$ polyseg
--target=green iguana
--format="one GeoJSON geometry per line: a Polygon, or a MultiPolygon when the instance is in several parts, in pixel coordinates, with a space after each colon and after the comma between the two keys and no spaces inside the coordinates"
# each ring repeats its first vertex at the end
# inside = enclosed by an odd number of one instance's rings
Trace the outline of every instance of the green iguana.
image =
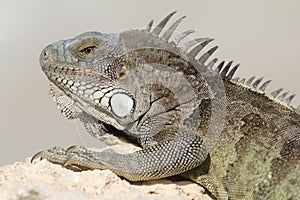
{"type": "Polygon", "coordinates": [[[280,89],[268,95],[264,92],[270,81],[265,81],[261,78],[240,79],[232,77],[240,65],[233,65],[232,61],[227,63],[223,61],[217,64],[217,58],[210,58],[217,46],[204,50],[212,40],[208,38],[189,39],[189,35],[195,31],[189,30],[179,34],[175,30],[184,18],[180,18],[165,28],[175,11],[167,16],[154,28],[153,19],[144,30],[130,30],[115,34],[106,34],[98,32],[88,32],[68,40],[63,40],[49,45],[41,52],[40,61],[42,69],[49,80],[51,93],[60,111],[69,119],[80,119],[89,133],[100,139],[109,134],[126,136],[131,142],[139,145],[142,149],[133,153],[121,154],[110,149],[97,152],[77,145],[68,149],[57,147],[37,153],[32,159],[41,158],[74,170],[99,169],[109,169],[118,175],[132,181],[148,180],[180,175],[202,185],[217,199],[300,199],[300,120],[299,109],[289,105],[295,95],[289,96],[280,89]]]}

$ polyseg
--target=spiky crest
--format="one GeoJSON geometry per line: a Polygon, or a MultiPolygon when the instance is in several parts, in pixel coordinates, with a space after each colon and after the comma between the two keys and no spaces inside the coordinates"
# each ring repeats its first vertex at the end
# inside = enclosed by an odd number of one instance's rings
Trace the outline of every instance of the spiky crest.
{"type": "Polygon", "coordinates": [[[181,33],[177,35],[174,39],[175,44],[177,45],[185,38],[189,35],[195,32],[194,30],[188,30],[186,31],[181,33]]]}
{"type": "MultiPolygon", "coordinates": [[[[202,38],[190,39],[180,46],[180,42],[182,41],[191,34],[195,32],[194,30],[188,30],[178,34],[169,42],[170,39],[176,30],[176,29],[185,17],[185,16],[178,19],[165,30],[161,37],[159,36],[169,21],[172,17],[177,11],[174,11],[168,15],[151,31],[153,23],[153,20],[150,21],[145,30],[147,32],[154,35],[159,37],[168,43],[173,43],[190,57],[196,61],[200,64],[205,66],[211,71],[219,59],[213,58],[205,65],[205,64],[212,55],[218,48],[218,46],[214,46],[204,53],[197,60],[196,58],[203,50],[203,48],[213,41],[213,39],[207,38],[202,38]]],[[[263,76],[257,79],[253,76],[248,79],[241,79],[238,77],[233,77],[238,68],[240,64],[237,64],[232,67],[233,61],[228,62],[225,66],[225,61],[221,61],[214,70],[219,72],[221,76],[228,79],[232,82],[242,86],[250,89],[259,93],[265,94],[265,90],[271,82],[271,80],[264,81],[258,89],[258,87],[263,80],[263,76]]],[[[272,99],[298,112],[299,112],[300,108],[300,104],[297,108],[293,108],[289,105],[296,95],[294,93],[286,98],[288,92],[286,92],[277,97],[284,89],[280,88],[272,92],[267,96],[272,99]]]]}
{"type": "Polygon", "coordinates": [[[209,38],[197,38],[195,39],[189,40],[182,45],[181,46],[181,47],[185,53],[189,48],[191,48],[193,46],[195,46],[197,44],[201,43],[201,42],[209,40],[209,38]]]}
{"type": "Polygon", "coordinates": [[[260,84],[263,79],[263,77],[261,77],[257,79],[252,85],[254,89],[257,89],[258,85],[260,84]]]}

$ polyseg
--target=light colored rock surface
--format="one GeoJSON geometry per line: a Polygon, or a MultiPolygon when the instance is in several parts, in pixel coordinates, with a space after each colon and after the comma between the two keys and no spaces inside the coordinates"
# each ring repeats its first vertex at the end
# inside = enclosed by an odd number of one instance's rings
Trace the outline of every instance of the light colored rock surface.
{"type": "Polygon", "coordinates": [[[133,183],[123,180],[108,170],[100,170],[77,172],[65,169],[58,165],[54,165],[44,160],[35,162],[32,164],[28,162],[18,162],[13,164],[0,167],[0,200],[58,200],[70,200],[68,199],[77,200],[122,199],[139,200],[174,199],[204,200],[212,199],[206,194],[202,194],[206,191],[198,185],[188,181],[173,181],[164,179],[160,180],[133,183]]]}

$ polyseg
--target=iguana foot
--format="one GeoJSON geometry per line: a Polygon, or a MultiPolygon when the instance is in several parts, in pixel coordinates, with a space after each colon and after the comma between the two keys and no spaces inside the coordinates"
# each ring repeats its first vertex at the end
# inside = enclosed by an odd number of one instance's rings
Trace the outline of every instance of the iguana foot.
{"type": "Polygon", "coordinates": [[[59,147],[54,147],[50,149],[43,151],[39,152],[32,157],[31,162],[39,158],[41,159],[45,159],[55,164],[59,164],[68,169],[70,169],[74,171],[81,171],[91,169],[104,169],[104,166],[99,163],[99,159],[97,158],[96,160],[95,155],[99,152],[95,152],[87,149],[81,146],[72,146],[67,149],[66,149],[59,147]]]}

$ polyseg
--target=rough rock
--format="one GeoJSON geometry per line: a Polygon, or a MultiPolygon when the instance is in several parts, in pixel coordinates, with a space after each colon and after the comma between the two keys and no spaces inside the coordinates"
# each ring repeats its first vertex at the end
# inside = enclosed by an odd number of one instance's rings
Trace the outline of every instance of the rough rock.
{"type": "Polygon", "coordinates": [[[52,164],[45,160],[41,161],[35,161],[32,165],[28,160],[25,162],[18,162],[13,164],[0,167],[0,200],[59,200],[75,200],[124,199],[136,200],[140,199],[145,200],[168,199],[193,200],[210,200],[211,198],[207,195],[202,187],[189,181],[175,181],[164,179],[152,181],[139,182],[131,183],[117,176],[109,170],[99,170],[76,172],[63,168],[59,165],[52,164]]]}

